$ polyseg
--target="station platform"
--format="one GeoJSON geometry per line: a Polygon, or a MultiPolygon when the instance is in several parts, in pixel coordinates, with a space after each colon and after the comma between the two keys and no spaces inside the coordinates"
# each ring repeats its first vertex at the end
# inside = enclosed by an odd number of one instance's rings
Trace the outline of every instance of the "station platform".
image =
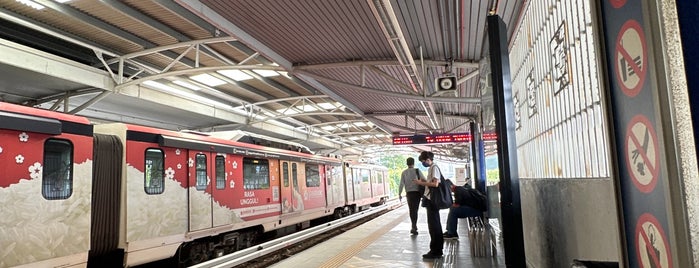
{"type": "MultiPolygon", "coordinates": [[[[506,267],[504,257],[500,232],[496,220],[490,220],[496,243],[496,254],[486,254],[486,256],[477,256],[482,254],[473,254],[469,239],[469,229],[467,219],[459,219],[458,230],[459,240],[445,240],[444,254],[442,258],[431,260],[423,260],[422,255],[429,251],[429,244],[430,240],[424,208],[420,208],[418,215],[418,235],[410,235],[411,225],[407,205],[403,205],[362,225],[282,261],[272,266],[278,268],[287,267],[351,267],[355,268],[374,267],[506,267]]],[[[440,210],[441,222],[444,230],[445,229],[448,210],[440,210]]]]}

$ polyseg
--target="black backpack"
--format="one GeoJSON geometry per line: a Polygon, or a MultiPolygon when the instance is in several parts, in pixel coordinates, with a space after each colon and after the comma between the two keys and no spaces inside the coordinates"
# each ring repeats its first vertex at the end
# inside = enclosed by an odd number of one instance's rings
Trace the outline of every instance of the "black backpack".
{"type": "Polygon", "coordinates": [[[475,201],[472,203],[474,204],[468,204],[469,206],[480,211],[487,211],[488,208],[487,203],[487,196],[480,191],[476,189],[471,188],[467,188],[466,194],[468,195],[466,196],[467,200],[475,201]]]}

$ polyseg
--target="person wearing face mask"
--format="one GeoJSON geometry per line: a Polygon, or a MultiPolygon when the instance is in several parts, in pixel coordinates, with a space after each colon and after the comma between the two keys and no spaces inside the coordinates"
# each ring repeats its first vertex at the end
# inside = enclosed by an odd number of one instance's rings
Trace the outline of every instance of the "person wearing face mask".
{"type": "Polygon", "coordinates": [[[422,256],[425,259],[432,259],[441,258],[443,255],[443,244],[444,240],[440,218],[439,209],[429,204],[430,200],[430,187],[438,187],[440,182],[441,172],[438,166],[433,162],[434,156],[433,152],[422,151],[418,159],[424,167],[428,167],[426,181],[414,180],[415,183],[419,185],[426,186],[423,195],[423,205],[427,211],[427,215],[426,215],[430,237],[430,251],[422,256]]]}

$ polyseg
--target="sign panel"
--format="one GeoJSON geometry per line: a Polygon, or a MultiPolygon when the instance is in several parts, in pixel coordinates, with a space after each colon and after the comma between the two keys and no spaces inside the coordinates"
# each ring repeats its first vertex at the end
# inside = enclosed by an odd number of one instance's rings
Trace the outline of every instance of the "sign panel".
{"type": "Polygon", "coordinates": [[[617,145],[618,181],[624,230],[626,242],[621,245],[626,245],[624,257],[627,267],[673,267],[672,259],[675,242],[663,230],[670,230],[668,221],[672,216],[671,204],[667,196],[668,179],[666,169],[666,159],[662,158],[664,149],[660,118],[655,117],[659,112],[659,100],[655,93],[659,90],[653,75],[654,69],[652,54],[653,48],[645,34],[649,31],[643,13],[642,1],[608,0],[602,2],[602,17],[607,59],[609,94],[611,98],[610,108],[613,119],[613,135],[617,145]]]}
{"type": "Polygon", "coordinates": [[[637,223],[635,240],[636,238],[636,252],[638,257],[638,261],[642,267],[654,267],[661,268],[672,267],[672,259],[670,255],[667,236],[656,218],[651,215],[651,214],[642,214],[637,223]]]}
{"type": "MultiPolygon", "coordinates": [[[[456,143],[463,143],[471,141],[471,133],[454,133],[452,134],[443,134],[423,135],[401,136],[393,137],[392,141],[393,145],[399,145],[422,144],[433,144],[456,143]]],[[[498,136],[494,133],[483,133],[483,140],[496,140],[498,136]]]]}

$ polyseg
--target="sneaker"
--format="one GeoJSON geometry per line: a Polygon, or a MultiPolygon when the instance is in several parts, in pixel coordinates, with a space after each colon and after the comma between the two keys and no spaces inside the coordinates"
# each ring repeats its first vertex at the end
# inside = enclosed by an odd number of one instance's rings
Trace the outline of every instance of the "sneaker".
{"type": "Polygon", "coordinates": [[[459,238],[458,234],[446,234],[442,237],[445,239],[450,240],[457,240],[459,238]]]}
{"type": "Polygon", "coordinates": [[[430,252],[428,252],[428,253],[421,256],[425,259],[434,259],[441,258],[442,256],[442,254],[434,254],[430,252]]]}

